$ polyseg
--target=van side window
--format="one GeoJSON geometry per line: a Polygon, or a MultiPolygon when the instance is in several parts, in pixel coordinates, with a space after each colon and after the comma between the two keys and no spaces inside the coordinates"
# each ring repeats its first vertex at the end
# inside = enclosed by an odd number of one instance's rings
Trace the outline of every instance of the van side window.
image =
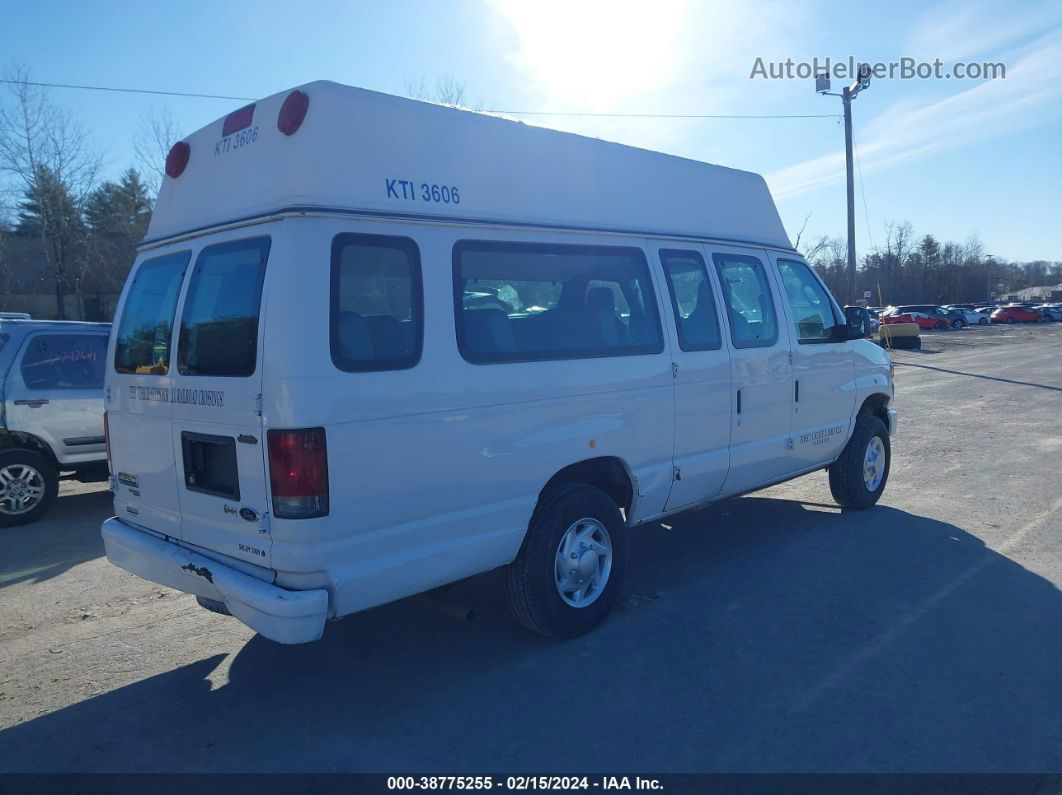
{"type": "Polygon", "coordinates": [[[121,318],[117,328],[115,350],[115,369],[117,373],[166,375],[169,369],[171,339],[178,297],[191,256],[190,250],[147,260],[141,263],[128,289],[121,318]]]}
{"type": "Polygon", "coordinates": [[[333,238],[331,261],[330,345],[333,362],[341,371],[354,372],[406,369],[414,366],[420,359],[423,330],[423,301],[419,250],[413,240],[403,237],[342,233],[333,238]]]}
{"type": "Polygon", "coordinates": [[[774,304],[764,266],[758,258],[746,255],[724,254],[713,254],[713,259],[719,274],[731,329],[732,342],[735,348],[769,347],[777,341],[778,331],[774,304]]]}
{"type": "Polygon", "coordinates": [[[22,377],[27,388],[33,390],[74,389],[103,389],[107,342],[107,337],[102,335],[38,334],[30,339],[23,355],[20,367],[22,377]]]}
{"type": "Polygon", "coordinates": [[[271,242],[270,237],[259,237],[208,246],[200,252],[190,280],[184,303],[178,347],[178,370],[181,375],[228,377],[244,377],[252,375],[256,370],[259,316],[266,264],[271,242]]]}
{"type": "Polygon", "coordinates": [[[478,241],[458,241],[453,252],[456,322],[459,351],[468,362],[481,363],[569,359],[660,353],[663,349],[662,332],[645,254],[638,248],[511,243],[478,241]]]}
{"type": "Polygon", "coordinates": [[[699,252],[686,250],[661,250],[659,254],[667,280],[676,322],[680,348],[685,351],[718,350],[721,346],[720,327],[711,285],[708,278],[704,261],[699,252]]]}
{"type": "Polygon", "coordinates": [[[778,267],[787,298],[792,308],[795,331],[799,344],[808,344],[828,342],[834,338],[835,328],[841,324],[836,316],[829,294],[811,271],[809,267],[803,263],[790,260],[778,260],[778,267]]]}

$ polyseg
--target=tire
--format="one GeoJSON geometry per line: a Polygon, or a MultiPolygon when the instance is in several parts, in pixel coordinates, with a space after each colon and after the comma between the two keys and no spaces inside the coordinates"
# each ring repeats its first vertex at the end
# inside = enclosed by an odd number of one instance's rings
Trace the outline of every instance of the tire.
{"type": "Polygon", "coordinates": [[[623,587],[628,553],[627,527],[618,507],[606,493],[594,487],[582,484],[564,484],[545,494],[536,509],[517,559],[502,570],[507,606],[515,619],[530,630],[559,639],[573,638],[589,632],[601,623],[610,611],[623,587]],[[569,553],[578,556],[583,568],[574,575],[587,581],[583,605],[572,604],[580,600],[580,590],[563,597],[557,572],[563,543],[580,533],[588,534],[587,548],[569,553]],[[607,564],[596,550],[603,547],[606,540],[611,550],[607,564]],[[591,583],[595,576],[604,580],[596,591],[591,583]]]}
{"type": "Polygon", "coordinates": [[[828,469],[830,488],[833,498],[841,507],[860,510],[872,507],[879,499],[887,483],[891,462],[891,449],[887,428],[881,419],[873,415],[862,415],[857,418],[854,432],[838,459],[828,469]],[[865,466],[870,447],[876,442],[878,446],[878,460],[884,459],[874,480],[868,483],[865,472],[865,466]]]}
{"type": "Polygon", "coordinates": [[[52,508],[58,492],[58,472],[50,460],[40,453],[30,450],[8,450],[0,454],[0,527],[10,527],[28,524],[40,519],[52,508]],[[24,502],[29,491],[36,492],[40,494],[28,504],[24,502]]]}
{"type": "Polygon", "coordinates": [[[934,325],[934,329],[938,330],[942,330],[947,327],[947,323],[942,320],[938,320],[934,325]]]}
{"type": "Polygon", "coordinates": [[[951,324],[953,329],[958,330],[962,329],[966,326],[966,322],[961,319],[956,319],[951,324]]]}
{"type": "Polygon", "coordinates": [[[990,325],[990,320],[987,318],[980,318],[978,322],[980,326],[981,325],[990,325]]]}
{"type": "Polygon", "coordinates": [[[1009,317],[1005,320],[1008,325],[1012,325],[1016,322],[1014,318],[1013,317],[1009,317]]]}
{"type": "Polygon", "coordinates": [[[196,599],[199,605],[205,609],[214,613],[226,616],[231,616],[230,612],[223,601],[206,598],[197,595],[196,599]]]}

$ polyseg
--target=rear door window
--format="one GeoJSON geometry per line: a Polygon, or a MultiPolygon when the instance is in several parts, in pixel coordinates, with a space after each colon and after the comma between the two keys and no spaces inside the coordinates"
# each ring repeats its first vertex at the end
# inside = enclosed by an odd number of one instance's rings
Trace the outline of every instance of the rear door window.
{"type": "Polygon", "coordinates": [[[184,251],[148,260],[141,263],[129,288],[116,334],[115,357],[115,370],[120,373],[165,375],[169,371],[171,341],[177,301],[192,252],[184,251]]]}
{"type": "Polygon", "coordinates": [[[231,377],[251,376],[256,370],[259,316],[266,264],[271,242],[268,236],[208,246],[201,251],[192,274],[184,304],[178,350],[178,370],[181,375],[231,377]]]}
{"type": "Polygon", "coordinates": [[[330,349],[333,361],[338,369],[348,372],[360,372],[405,369],[412,367],[419,361],[422,346],[423,324],[423,304],[419,250],[412,238],[344,233],[333,239],[331,265],[330,349]]]}
{"type": "Polygon", "coordinates": [[[64,334],[36,334],[29,340],[21,361],[20,370],[26,387],[31,390],[76,389],[103,389],[107,343],[107,337],[98,334],[86,335],[64,334]]]}
{"type": "Polygon", "coordinates": [[[777,341],[778,331],[774,304],[767,276],[762,262],[754,256],[716,253],[712,257],[719,272],[730,323],[733,344],[735,348],[769,347],[777,341]]]}

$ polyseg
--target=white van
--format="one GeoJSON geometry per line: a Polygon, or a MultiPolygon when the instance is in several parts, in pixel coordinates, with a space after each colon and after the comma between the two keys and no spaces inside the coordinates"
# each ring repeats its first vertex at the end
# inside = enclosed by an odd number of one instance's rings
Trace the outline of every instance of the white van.
{"type": "Polygon", "coordinates": [[[843,507],[864,508],[876,503],[888,477],[893,391],[888,354],[865,338],[860,313],[850,322],[788,240],[768,190],[758,175],[330,83],[316,82],[244,107],[175,145],[150,230],[122,296],[110,344],[105,406],[116,516],[102,525],[109,560],[147,579],[197,595],[204,606],[230,613],[266,637],[288,644],[316,640],[329,620],[502,566],[511,612],[529,628],[560,638],[586,633],[603,619],[623,585],[630,527],[827,467],[834,496],[843,507]]]}

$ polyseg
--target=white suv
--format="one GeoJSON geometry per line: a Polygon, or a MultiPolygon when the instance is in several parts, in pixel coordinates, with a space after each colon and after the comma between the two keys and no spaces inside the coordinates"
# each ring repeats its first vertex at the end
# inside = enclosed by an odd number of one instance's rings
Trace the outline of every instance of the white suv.
{"type": "Polygon", "coordinates": [[[0,319],[0,527],[26,524],[43,517],[57,497],[59,473],[67,470],[83,481],[105,480],[107,476],[103,419],[103,393],[104,371],[110,324],[0,319]]]}

